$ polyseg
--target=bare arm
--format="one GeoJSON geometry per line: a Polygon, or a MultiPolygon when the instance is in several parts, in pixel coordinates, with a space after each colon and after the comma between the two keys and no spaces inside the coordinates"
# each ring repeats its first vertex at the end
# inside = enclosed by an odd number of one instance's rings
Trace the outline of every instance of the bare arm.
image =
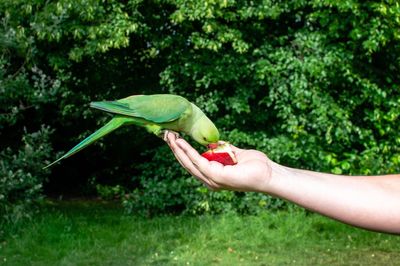
{"type": "Polygon", "coordinates": [[[231,146],[238,160],[238,164],[234,166],[224,166],[216,162],[210,162],[204,158],[183,139],[177,139],[176,135],[169,133],[167,137],[167,141],[179,162],[193,175],[212,190],[226,189],[242,191],[251,191],[267,193],[290,201],[308,209],[351,225],[377,231],[395,233],[400,234],[400,175],[370,176],[350,176],[336,175],[303,170],[286,167],[273,162],[263,153],[253,150],[244,150],[231,146]]]}
{"type": "Polygon", "coordinates": [[[395,233],[400,233],[400,175],[370,176],[349,176],[335,175],[289,168],[273,163],[271,168],[273,169],[270,183],[265,192],[288,200],[306,208],[348,224],[372,230],[395,233]]]}

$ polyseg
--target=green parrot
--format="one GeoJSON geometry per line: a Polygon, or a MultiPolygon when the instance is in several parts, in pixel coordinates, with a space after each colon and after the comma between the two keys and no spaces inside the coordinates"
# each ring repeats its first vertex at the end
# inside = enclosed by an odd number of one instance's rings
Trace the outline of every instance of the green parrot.
{"type": "Polygon", "coordinates": [[[153,95],[136,95],[113,101],[91,102],[90,106],[94,108],[99,109],[114,114],[113,118],[105,125],[82,141],[61,157],[44,168],[49,167],[61,160],[74,154],[91,144],[98,139],[123,125],[135,125],[144,127],[149,132],[159,136],[166,130],[170,130],[185,133],[189,135],[197,142],[203,145],[219,142],[219,131],[213,123],[197,106],[181,96],[169,94],[155,94],[153,95]]]}

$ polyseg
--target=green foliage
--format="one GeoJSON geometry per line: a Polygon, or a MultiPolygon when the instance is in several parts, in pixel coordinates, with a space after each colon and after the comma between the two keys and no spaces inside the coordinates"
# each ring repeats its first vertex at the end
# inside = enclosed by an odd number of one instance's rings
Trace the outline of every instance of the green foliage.
{"type": "MultiPolygon", "coordinates": [[[[273,160],[289,166],[341,174],[379,174],[400,172],[399,125],[400,102],[399,91],[400,49],[399,40],[400,8],[397,1],[380,2],[355,0],[335,1],[330,0],[254,1],[219,0],[119,1],[4,1],[0,3],[2,57],[0,63],[0,99],[2,111],[0,127],[5,129],[0,140],[16,152],[25,126],[32,133],[45,122],[57,131],[50,140],[56,151],[66,150],[108,119],[87,107],[90,101],[121,98],[132,94],[173,93],[182,95],[198,104],[217,124],[224,139],[244,148],[255,148],[267,153],[273,160]]],[[[217,193],[206,190],[178,166],[164,144],[136,129],[121,130],[78,155],[54,168],[51,180],[67,180],[72,189],[91,178],[112,187],[119,184],[132,193],[123,201],[128,210],[152,213],[182,211],[193,213],[235,211],[252,213],[283,204],[263,195],[228,192],[217,193]]]]}
{"type": "MultiPolygon", "coordinates": [[[[44,108],[51,102],[56,100],[55,96],[61,88],[60,81],[51,77],[38,67],[29,63],[31,59],[30,52],[26,52],[26,48],[23,43],[18,40],[20,36],[11,29],[0,31],[0,42],[2,42],[0,58],[0,141],[1,145],[0,154],[0,238],[21,223],[24,219],[32,217],[37,203],[42,197],[43,184],[50,172],[42,169],[44,163],[53,155],[50,137],[53,131],[43,120],[46,111],[44,108]]],[[[4,17],[3,26],[7,25],[4,17]]]]}
{"type": "Polygon", "coordinates": [[[120,199],[120,198],[124,196],[125,192],[123,187],[119,185],[113,186],[98,184],[95,185],[97,194],[99,195],[101,199],[108,200],[120,199]]]}
{"type": "MultiPolygon", "coordinates": [[[[190,83],[199,90],[189,94],[195,97],[208,91],[223,91],[212,104],[220,107],[215,116],[224,118],[217,120],[230,133],[224,136],[234,143],[263,150],[276,160],[293,166],[340,173],[365,174],[395,172],[399,170],[396,134],[398,128],[395,112],[399,108],[398,87],[394,81],[399,69],[399,47],[395,31],[390,25],[398,23],[390,19],[380,19],[382,7],[370,2],[344,1],[340,2],[318,1],[307,3],[300,1],[265,2],[261,4],[239,4],[232,1],[205,1],[195,4],[189,1],[178,2],[179,9],[171,16],[176,24],[188,24],[187,38],[192,41],[193,52],[176,54],[174,63],[162,73],[162,83],[169,87],[171,91],[183,91],[190,83]],[[222,39],[220,33],[240,32],[222,39]],[[235,42],[243,42],[245,48],[238,50],[235,42]],[[370,31],[379,27],[373,23],[381,25],[386,31],[370,31]],[[202,25],[201,29],[194,26],[195,21],[202,25]]],[[[399,14],[398,4],[391,2],[384,6],[392,19],[399,14]]]]}
{"type": "Polygon", "coordinates": [[[51,147],[49,144],[50,135],[52,131],[47,127],[43,126],[39,131],[32,133],[25,133],[22,141],[22,145],[16,153],[10,147],[0,151],[0,237],[9,230],[10,225],[14,226],[27,218],[31,218],[36,203],[41,199],[42,193],[43,182],[50,172],[42,170],[42,163],[49,158],[51,151],[51,147]]]}

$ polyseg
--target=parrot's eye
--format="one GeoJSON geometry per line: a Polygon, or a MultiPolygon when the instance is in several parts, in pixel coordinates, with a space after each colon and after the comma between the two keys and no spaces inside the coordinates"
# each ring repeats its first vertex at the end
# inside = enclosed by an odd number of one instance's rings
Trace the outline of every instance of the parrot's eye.
{"type": "Polygon", "coordinates": [[[207,141],[207,138],[205,137],[202,138],[204,139],[202,140],[207,141]]]}

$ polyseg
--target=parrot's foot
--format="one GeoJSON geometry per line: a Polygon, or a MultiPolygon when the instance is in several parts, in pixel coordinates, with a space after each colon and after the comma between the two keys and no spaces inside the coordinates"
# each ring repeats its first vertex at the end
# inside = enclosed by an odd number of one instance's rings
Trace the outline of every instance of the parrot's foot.
{"type": "Polygon", "coordinates": [[[168,133],[170,133],[174,134],[176,138],[180,138],[179,132],[178,134],[177,132],[170,130],[162,130],[158,136],[162,138],[165,141],[167,141],[167,137],[168,133]]]}

